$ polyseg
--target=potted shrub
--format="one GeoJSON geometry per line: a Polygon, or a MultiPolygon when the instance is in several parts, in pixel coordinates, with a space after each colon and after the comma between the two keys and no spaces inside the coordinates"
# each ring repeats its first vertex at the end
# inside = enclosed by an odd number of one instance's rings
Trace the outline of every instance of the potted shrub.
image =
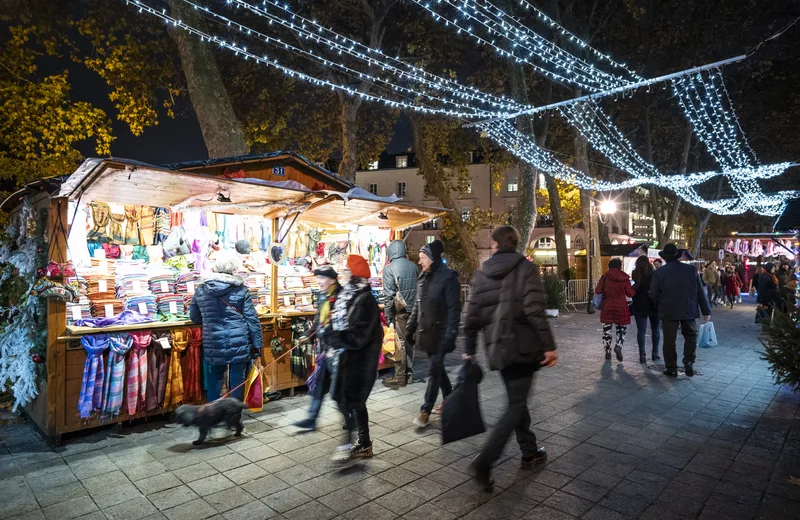
{"type": "Polygon", "coordinates": [[[554,274],[543,274],[543,281],[546,294],[547,305],[546,314],[550,317],[557,317],[559,314],[559,309],[566,305],[566,293],[564,281],[558,276],[554,274]]]}

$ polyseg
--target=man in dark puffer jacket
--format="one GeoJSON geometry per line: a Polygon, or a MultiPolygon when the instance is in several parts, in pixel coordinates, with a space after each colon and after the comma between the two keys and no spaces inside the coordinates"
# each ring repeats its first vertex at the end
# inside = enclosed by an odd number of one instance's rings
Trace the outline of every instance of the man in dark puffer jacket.
{"type": "Polygon", "coordinates": [[[517,252],[520,234],[512,226],[500,226],[491,233],[493,257],[486,261],[474,277],[463,325],[465,341],[465,359],[471,359],[476,350],[478,332],[483,329],[490,370],[500,370],[507,390],[508,407],[488,437],[480,454],[473,462],[477,481],[489,492],[494,484],[490,476],[491,467],[499,458],[512,432],[515,432],[522,454],[521,466],[525,469],[546,460],[546,450],[538,447],[535,435],[530,429],[531,421],[527,403],[535,372],[542,366],[551,367],[557,363],[556,345],[545,316],[546,296],[536,267],[517,252]]]}
{"type": "Polygon", "coordinates": [[[410,317],[407,332],[407,340],[411,348],[417,347],[428,355],[430,363],[425,401],[418,416],[414,419],[413,424],[420,428],[426,427],[441,387],[444,400],[453,390],[444,366],[444,359],[446,354],[453,351],[458,334],[461,310],[460,287],[457,274],[444,264],[442,258],[444,246],[441,241],[436,240],[421,249],[419,263],[422,269],[418,279],[416,308],[410,317]]]}
{"type": "MultiPolygon", "coordinates": [[[[220,397],[222,382],[226,368],[230,366],[229,387],[234,388],[244,382],[251,358],[259,357],[263,345],[262,332],[258,317],[249,292],[245,286],[243,278],[234,274],[240,269],[239,261],[218,261],[213,268],[213,273],[204,280],[195,293],[190,306],[190,317],[193,323],[202,325],[203,341],[202,345],[204,362],[208,367],[208,378],[207,401],[214,401],[220,397]]],[[[232,397],[243,400],[244,390],[243,386],[232,393],[232,397]]]]}
{"type": "Polygon", "coordinates": [[[409,316],[413,313],[416,302],[417,282],[418,271],[415,265],[407,257],[407,250],[405,242],[401,240],[395,240],[390,243],[387,249],[387,255],[390,263],[384,268],[382,276],[383,286],[382,296],[385,317],[388,327],[393,325],[396,333],[395,368],[395,375],[384,380],[385,385],[392,386],[396,385],[402,387],[411,382],[413,375],[413,369],[414,349],[407,346],[406,335],[409,316]],[[395,308],[396,296],[399,292],[407,307],[402,310],[395,308]]]}

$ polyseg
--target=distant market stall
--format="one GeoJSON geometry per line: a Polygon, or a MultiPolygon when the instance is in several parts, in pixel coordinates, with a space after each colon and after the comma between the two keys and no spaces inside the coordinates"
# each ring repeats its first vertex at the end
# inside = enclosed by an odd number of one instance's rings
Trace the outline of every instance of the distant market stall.
{"type": "MultiPolygon", "coordinates": [[[[263,363],[269,364],[293,345],[308,326],[315,312],[317,285],[312,269],[325,263],[341,271],[349,253],[367,257],[373,277],[370,281],[375,292],[381,289],[380,274],[385,263],[387,243],[408,228],[443,215],[444,209],[405,204],[395,197],[379,198],[289,153],[284,165],[274,166],[274,154],[268,157],[236,158],[199,166],[195,163],[160,167],[123,159],[90,159],[70,176],[27,187],[8,198],[1,207],[10,213],[19,245],[40,221],[40,239],[50,246],[42,252],[35,289],[46,323],[45,349],[35,361],[47,377],[37,383],[38,396],[26,406],[26,413],[55,444],[64,433],[171,411],[182,402],[203,403],[202,331],[188,320],[188,306],[194,291],[216,259],[235,255],[243,260],[243,277],[259,314],[264,335],[263,363]],[[98,402],[86,395],[88,370],[124,365],[128,389],[119,401],[107,404],[105,382],[98,402]],[[130,372],[135,364],[147,364],[154,374],[130,372]],[[141,395],[129,391],[130,385],[143,389],[141,395]],[[165,390],[180,387],[182,392],[165,390]]],[[[264,388],[280,391],[302,385],[313,368],[312,352],[298,349],[265,372],[264,388]]]]}

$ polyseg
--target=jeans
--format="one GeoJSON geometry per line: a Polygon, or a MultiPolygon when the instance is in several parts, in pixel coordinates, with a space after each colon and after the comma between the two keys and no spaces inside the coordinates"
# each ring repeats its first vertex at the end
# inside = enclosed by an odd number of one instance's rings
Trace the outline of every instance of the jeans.
{"type": "Polygon", "coordinates": [[[717,297],[717,287],[712,285],[707,285],[707,294],[710,305],[712,303],[716,303],[717,297]]]}
{"type": "Polygon", "coordinates": [[[532,364],[509,365],[500,372],[507,391],[508,405],[504,413],[488,436],[479,456],[475,461],[476,466],[487,469],[499,459],[511,434],[515,433],[523,457],[534,455],[537,449],[537,442],[535,434],[530,430],[531,420],[527,400],[531,389],[536,366],[532,364]]]}
{"type": "Polygon", "coordinates": [[[438,397],[439,389],[441,389],[444,400],[452,393],[452,386],[444,367],[444,360],[445,354],[443,350],[437,352],[428,354],[430,365],[424,403],[420,410],[430,414],[438,397]]]}
{"type": "Polygon", "coordinates": [[[640,356],[646,356],[646,335],[648,320],[650,324],[653,348],[652,349],[652,356],[655,357],[659,355],[659,350],[661,330],[661,326],[659,318],[656,316],[639,316],[634,316],[637,327],[637,340],[640,356]]]}
{"type": "Polygon", "coordinates": [[[223,365],[207,366],[207,380],[208,384],[207,393],[207,401],[211,402],[221,398],[221,389],[225,373],[229,368],[229,387],[232,389],[237,388],[232,392],[231,397],[244,401],[244,385],[242,384],[245,380],[246,374],[250,365],[249,361],[227,365],[223,365]]]}
{"type": "Polygon", "coordinates": [[[684,339],[684,349],[683,362],[684,366],[688,363],[694,364],[699,328],[696,318],[689,320],[664,320],[662,323],[664,338],[663,351],[665,363],[667,369],[677,369],[677,352],[676,345],[678,328],[680,328],[684,339]]]}
{"type": "Polygon", "coordinates": [[[400,358],[396,360],[397,364],[395,370],[395,377],[398,379],[405,376],[407,380],[412,380],[413,374],[414,348],[408,345],[406,341],[406,331],[408,320],[408,314],[405,313],[396,315],[394,322],[397,342],[396,349],[396,353],[399,353],[400,358]]]}

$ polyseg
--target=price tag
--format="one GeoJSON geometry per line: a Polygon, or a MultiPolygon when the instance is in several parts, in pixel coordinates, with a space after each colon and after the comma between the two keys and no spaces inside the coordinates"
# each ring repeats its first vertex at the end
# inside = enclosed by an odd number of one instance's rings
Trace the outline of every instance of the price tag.
{"type": "Polygon", "coordinates": [[[108,288],[107,281],[102,279],[98,281],[98,291],[102,293],[108,291],[108,288]]]}
{"type": "Polygon", "coordinates": [[[283,300],[284,306],[289,307],[291,306],[291,301],[289,296],[284,296],[283,300]]]}
{"type": "Polygon", "coordinates": [[[140,280],[132,280],[132,291],[135,292],[142,292],[141,289],[141,287],[140,280]]]}
{"type": "Polygon", "coordinates": [[[172,314],[176,314],[178,313],[177,302],[172,301],[170,302],[169,303],[169,313],[172,314]]]}
{"type": "Polygon", "coordinates": [[[163,349],[167,350],[171,349],[171,346],[168,340],[168,338],[161,338],[157,339],[157,341],[161,346],[163,349]]]}
{"type": "Polygon", "coordinates": [[[148,313],[148,309],[146,303],[142,302],[138,304],[138,309],[139,313],[143,315],[147,315],[148,313]]]}
{"type": "Polygon", "coordinates": [[[309,305],[308,298],[306,296],[302,296],[302,304],[305,305],[309,305]]]}
{"type": "Polygon", "coordinates": [[[106,254],[104,249],[100,248],[101,249],[96,249],[93,254],[93,257],[102,260],[106,259],[106,254]]]}
{"type": "Polygon", "coordinates": [[[72,312],[72,316],[73,320],[78,320],[82,319],[82,315],[81,308],[80,306],[72,306],[71,310],[72,312]]]}
{"type": "Polygon", "coordinates": [[[255,287],[263,287],[264,285],[264,278],[260,276],[255,276],[254,279],[255,283],[255,287]]]}
{"type": "Polygon", "coordinates": [[[195,285],[193,281],[187,281],[186,284],[186,286],[188,294],[194,294],[195,292],[195,285]]]}
{"type": "Polygon", "coordinates": [[[114,316],[113,308],[113,304],[105,304],[104,307],[105,316],[106,318],[110,318],[114,316]]]}
{"type": "Polygon", "coordinates": [[[104,272],[108,272],[108,262],[105,260],[101,260],[99,266],[100,270],[104,272]]]}
{"type": "Polygon", "coordinates": [[[167,281],[162,281],[161,280],[160,285],[161,292],[165,293],[169,293],[170,292],[169,287],[169,285],[167,281]]]}

